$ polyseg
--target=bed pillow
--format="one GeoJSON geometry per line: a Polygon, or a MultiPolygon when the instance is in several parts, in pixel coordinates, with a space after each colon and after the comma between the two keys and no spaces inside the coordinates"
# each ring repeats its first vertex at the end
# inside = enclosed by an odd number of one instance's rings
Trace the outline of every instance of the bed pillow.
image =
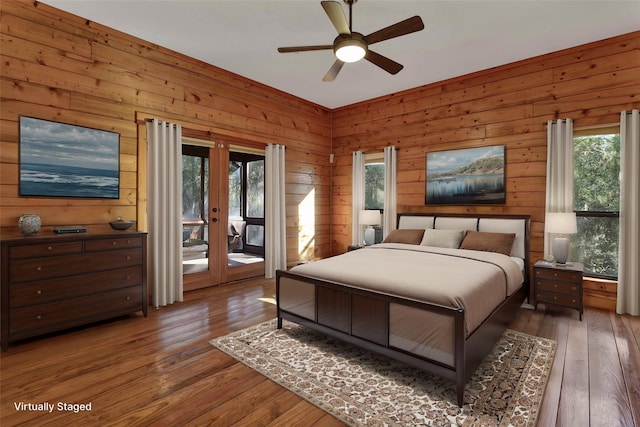
{"type": "Polygon", "coordinates": [[[460,249],[466,249],[501,253],[509,256],[511,253],[513,244],[515,237],[515,233],[497,233],[485,232],[467,231],[466,235],[460,246],[460,249]]]}
{"type": "Polygon", "coordinates": [[[425,229],[397,229],[389,232],[382,243],[399,243],[412,244],[419,245],[423,237],[425,229]]]}
{"type": "Polygon", "coordinates": [[[420,244],[424,246],[433,246],[438,247],[458,249],[465,235],[465,230],[428,229],[426,228],[424,235],[420,244]]]}

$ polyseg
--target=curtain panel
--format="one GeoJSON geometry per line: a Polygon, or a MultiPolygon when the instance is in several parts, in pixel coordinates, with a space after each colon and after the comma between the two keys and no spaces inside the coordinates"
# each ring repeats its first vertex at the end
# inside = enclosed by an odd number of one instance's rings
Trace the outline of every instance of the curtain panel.
{"type": "MultiPolygon", "coordinates": [[[[571,119],[547,121],[547,160],[546,183],[546,212],[573,212],[573,180],[574,166],[573,143],[573,123],[571,119]]],[[[544,258],[550,257],[553,236],[548,233],[544,233],[544,258]]]]}
{"type": "Polygon", "coordinates": [[[640,113],[638,109],[621,113],[620,134],[620,170],[621,182],[620,205],[619,252],[617,299],[616,311],[620,314],[640,315],[640,269],[638,261],[640,256],[640,113]]]}
{"type": "Polygon", "coordinates": [[[274,278],[277,269],[286,270],[287,266],[286,251],[286,217],[285,194],[285,145],[269,144],[265,151],[265,278],[274,278]]]}
{"type": "Polygon", "coordinates": [[[148,176],[148,203],[149,241],[150,281],[152,285],[152,301],[155,308],[183,301],[182,250],[182,151],[181,126],[155,119],[147,122],[148,176]]]}
{"type": "Polygon", "coordinates": [[[352,244],[361,244],[364,238],[363,231],[359,219],[359,211],[364,210],[365,200],[365,159],[362,151],[357,151],[352,153],[352,240],[352,244]]]}
{"type": "Polygon", "coordinates": [[[397,151],[395,147],[391,146],[387,146],[384,150],[385,180],[384,181],[384,203],[383,228],[384,238],[391,231],[396,229],[397,219],[397,151]]]}

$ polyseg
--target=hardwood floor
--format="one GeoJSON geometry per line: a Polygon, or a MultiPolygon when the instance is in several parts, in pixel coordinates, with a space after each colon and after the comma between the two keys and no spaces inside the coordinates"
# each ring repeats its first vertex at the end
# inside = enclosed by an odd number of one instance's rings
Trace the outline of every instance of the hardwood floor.
{"type": "MultiPolygon", "coordinates": [[[[29,425],[120,425],[313,426],[337,426],[342,424],[329,415],[214,348],[208,341],[215,337],[273,318],[275,313],[273,280],[251,279],[234,284],[186,293],[185,302],[156,310],[150,309],[149,318],[129,317],[13,345],[0,356],[1,387],[0,422],[2,426],[29,425]],[[47,402],[56,406],[51,414],[41,411],[18,411],[15,406],[21,402],[35,404],[47,402]],[[72,404],[91,404],[91,411],[59,412],[57,402],[72,404]]],[[[539,426],[640,426],[640,318],[587,308],[582,323],[576,311],[544,311],[540,306],[537,311],[522,309],[510,328],[557,340],[558,349],[539,419],[539,426]]]]}

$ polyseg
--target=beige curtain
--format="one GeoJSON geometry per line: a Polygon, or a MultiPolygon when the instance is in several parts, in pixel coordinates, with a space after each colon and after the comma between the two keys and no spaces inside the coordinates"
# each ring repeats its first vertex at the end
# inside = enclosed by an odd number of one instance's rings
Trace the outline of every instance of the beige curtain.
{"type": "Polygon", "coordinates": [[[640,269],[639,265],[640,255],[640,118],[639,109],[621,113],[620,146],[620,169],[621,182],[618,279],[617,296],[617,313],[622,314],[640,315],[640,269]]]}
{"type": "Polygon", "coordinates": [[[286,217],[285,194],[285,146],[270,143],[265,149],[265,278],[274,278],[276,269],[286,270],[287,266],[286,251],[286,217]]]}
{"type": "Polygon", "coordinates": [[[156,308],[183,300],[182,255],[182,151],[181,126],[155,119],[147,122],[148,172],[148,204],[150,280],[153,292],[152,301],[156,308]]]}
{"type": "Polygon", "coordinates": [[[397,151],[395,147],[391,146],[387,146],[384,150],[385,180],[384,181],[384,202],[383,225],[384,238],[391,231],[396,229],[397,219],[397,151]]]}
{"type": "MultiPolygon", "coordinates": [[[[547,162],[546,185],[546,212],[573,212],[573,179],[574,167],[573,144],[573,124],[571,118],[562,120],[548,121],[547,126],[547,162]]],[[[553,236],[548,233],[544,233],[544,255],[546,259],[550,254],[553,236]]]]}
{"type": "Polygon", "coordinates": [[[365,160],[363,152],[357,151],[352,153],[352,244],[361,244],[363,241],[363,231],[359,221],[359,214],[361,210],[364,210],[365,190],[365,160]]]}

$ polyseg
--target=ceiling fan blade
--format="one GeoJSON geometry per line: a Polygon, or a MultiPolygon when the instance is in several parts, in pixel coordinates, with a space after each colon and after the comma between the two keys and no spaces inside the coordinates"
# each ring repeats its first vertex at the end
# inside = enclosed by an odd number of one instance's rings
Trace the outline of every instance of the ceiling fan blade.
{"type": "Polygon", "coordinates": [[[351,34],[351,31],[343,10],[342,6],[339,2],[335,1],[321,1],[321,4],[329,18],[339,34],[351,34]]]}
{"type": "Polygon", "coordinates": [[[365,36],[365,39],[369,45],[386,40],[419,31],[425,28],[422,20],[418,15],[405,20],[392,25],[365,36]]]}
{"type": "Polygon", "coordinates": [[[396,74],[403,69],[403,65],[400,64],[390,59],[372,51],[368,50],[364,58],[391,74],[396,74]]]}
{"type": "Polygon", "coordinates": [[[339,60],[336,60],[324,77],[323,76],[323,81],[333,81],[345,63],[339,60]]]}
{"type": "Polygon", "coordinates": [[[333,45],[318,45],[314,46],[308,46],[286,47],[282,47],[278,48],[278,52],[283,53],[300,52],[304,51],[325,50],[333,49],[333,45]]]}

